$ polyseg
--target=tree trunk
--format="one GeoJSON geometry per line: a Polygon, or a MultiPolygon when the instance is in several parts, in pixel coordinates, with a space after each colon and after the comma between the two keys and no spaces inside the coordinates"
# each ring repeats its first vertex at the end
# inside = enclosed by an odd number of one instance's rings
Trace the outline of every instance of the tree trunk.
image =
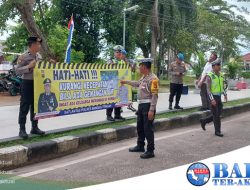
{"type": "Polygon", "coordinates": [[[159,26],[158,9],[158,0],[155,0],[154,3],[153,9],[152,12],[152,29],[151,46],[151,58],[153,59],[154,71],[156,74],[157,72],[157,51],[156,53],[157,48],[159,32],[160,28],[159,26]]]}
{"type": "Polygon", "coordinates": [[[42,52],[43,58],[52,58],[54,57],[50,50],[46,40],[44,36],[36,23],[33,16],[33,10],[34,0],[24,0],[24,1],[16,3],[15,2],[15,6],[20,13],[21,17],[21,19],[23,22],[30,35],[35,36],[36,36],[42,39],[42,41],[43,41],[41,45],[42,47],[42,52]]]}

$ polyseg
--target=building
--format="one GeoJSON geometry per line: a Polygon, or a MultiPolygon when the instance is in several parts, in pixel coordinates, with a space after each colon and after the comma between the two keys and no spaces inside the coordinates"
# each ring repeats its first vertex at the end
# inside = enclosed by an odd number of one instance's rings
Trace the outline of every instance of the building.
{"type": "Polygon", "coordinates": [[[246,70],[250,70],[250,53],[249,53],[247,54],[246,54],[242,57],[244,66],[246,70]]]}

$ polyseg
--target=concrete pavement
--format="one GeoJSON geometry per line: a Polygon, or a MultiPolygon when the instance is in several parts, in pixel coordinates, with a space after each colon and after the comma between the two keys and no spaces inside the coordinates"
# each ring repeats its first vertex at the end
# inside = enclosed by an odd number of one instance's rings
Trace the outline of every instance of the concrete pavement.
{"type": "MultiPolygon", "coordinates": [[[[54,118],[45,119],[39,121],[39,127],[43,130],[48,131],[70,127],[74,126],[85,125],[93,124],[93,123],[106,121],[106,114],[104,109],[99,111],[91,112],[72,115],[54,118]]],[[[18,135],[19,128],[17,122],[19,108],[19,104],[14,106],[6,106],[0,107],[0,138],[1,140],[14,137],[18,135]]],[[[185,108],[193,106],[197,106],[201,105],[200,95],[190,92],[189,95],[183,95],[179,104],[185,108]]],[[[165,111],[168,110],[168,101],[169,93],[160,93],[159,96],[159,101],[157,105],[157,112],[165,111]]],[[[250,97],[250,88],[245,90],[237,91],[229,91],[228,94],[229,100],[232,100],[250,97]]],[[[134,112],[127,110],[127,108],[123,108],[124,112],[121,114],[126,117],[134,116],[134,112]]],[[[29,117],[28,115],[27,124],[27,132],[29,132],[31,128],[31,125],[29,121],[29,117]]],[[[134,103],[134,107],[137,107],[137,103],[134,103]]]]}
{"type": "Polygon", "coordinates": [[[160,132],[156,133],[156,143],[155,158],[147,160],[143,160],[139,158],[139,153],[128,153],[128,147],[135,145],[136,138],[102,146],[93,149],[45,162],[9,171],[14,175],[28,178],[33,181],[41,180],[52,181],[82,182],[91,183],[100,183],[114,181],[147,174],[167,169],[215,156],[243,147],[250,145],[249,137],[250,131],[249,125],[250,120],[249,116],[250,112],[245,112],[244,114],[236,115],[223,120],[222,123],[222,132],[226,135],[222,138],[214,136],[214,130],[212,124],[207,126],[207,131],[203,131],[198,124],[184,128],[160,132]]]}

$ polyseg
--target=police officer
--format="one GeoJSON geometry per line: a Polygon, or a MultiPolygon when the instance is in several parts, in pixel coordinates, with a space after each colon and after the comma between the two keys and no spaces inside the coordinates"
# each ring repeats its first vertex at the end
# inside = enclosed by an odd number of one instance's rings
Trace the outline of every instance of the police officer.
{"type": "Polygon", "coordinates": [[[140,72],[144,76],[138,81],[127,81],[121,80],[121,84],[128,84],[134,87],[138,87],[138,101],[139,107],[138,105],[137,127],[137,131],[138,135],[137,146],[133,147],[128,150],[131,152],[144,152],[140,157],[143,159],[151,158],[154,157],[154,148],[155,150],[154,140],[153,121],[155,116],[157,100],[158,100],[159,81],[156,75],[151,72],[151,65],[152,59],[144,59],[140,61],[140,72]],[[147,150],[145,153],[144,144],[145,146],[145,137],[147,141],[147,150]]]}
{"type": "Polygon", "coordinates": [[[184,55],[181,53],[179,53],[175,62],[171,63],[170,66],[169,70],[171,77],[170,89],[169,102],[169,109],[172,110],[172,105],[174,96],[176,95],[175,107],[173,108],[178,109],[183,109],[183,108],[179,106],[179,103],[181,96],[183,88],[183,77],[186,71],[185,63],[183,62],[184,60],[184,55]]]}
{"type": "Polygon", "coordinates": [[[47,78],[43,81],[45,92],[41,94],[40,93],[38,104],[38,111],[39,113],[50,112],[55,111],[58,106],[58,103],[55,95],[52,91],[51,93],[51,80],[47,78]]]}
{"type": "MultiPolygon", "coordinates": [[[[121,116],[121,107],[116,107],[114,108],[110,108],[106,109],[106,114],[108,122],[109,121],[114,121],[116,120],[123,121],[126,119],[121,116]],[[113,119],[112,114],[113,110],[115,110],[115,116],[113,119]]],[[[108,60],[108,64],[122,64],[126,63],[122,60],[122,55],[121,51],[124,49],[123,46],[119,45],[115,45],[117,46],[114,46],[113,51],[114,49],[114,58],[110,58],[112,59],[108,60]]]]}
{"type": "Polygon", "coordinates": [[[208,61],[204,67],[201,77],[198,83],[198,87],[200,87],[201,91],[200,89],[200,94],[201,98],[202,106],[199,110],[200,111],[208,110],[209,108],[209,99],[207,93],[207,87],[205,82],[206,76],[209,72],[212,72],[213,68],[212,70],[212,65],[211,63],[217,59],[217,55],[214,51],[210,56],[209,60],[208,61]]]}
{"type": "Polygon", "coordinates": [[[46,133],[38,128],[38,121],[34,119],[34,91],[33,70],[34,69],[38,58],[38,52],[39,52],[41,48],[41,44],[42,40],[40,38],[36,37],[29,37],[27,40],[28,47],[28,51],[22,55],[18,58],[16,70],[17,74],[18,74],[22,75],[21,96],[20,102],[19,121],[20,128],[19,135],[20,137],[25,139],[28,138],[25,127],[26,121],[26,117],[30,109],[30,118],[32,126],[31,133],[32,134],[42,135],[46,133]]]}
{"type": "MultiPolygon", "coordinates": [[[[129,59],[126,57],[127,53],[125,49],[124,48],[121,52],[122,56],[121,58],[124,62],[130,66],[132,72],[136,71],[133,69],[135,69],[135,65],[131,59],[129,59]]],[[[127,110],[128,109],[132,111],[134,112],[138,111],[133,107],[133,102],[127,106],[127,110]]],[[[122,112],[122,109],[121,110],[122,112]]]]}
{"type": "Polygon", "coordinates": [[[206,131],[205,125],[210,122],[213,121],[215,130],[215,135],[223,138],[223,134],[221,132],[221,115],[223,107],[223,105],[221,99],[221,95],[224,94],[225,100],[227,103],[227,96],[226,91],[224,87],[225,81],[223,74],[220,72],[221,68],[221,61],[222,60],[218,59],[211,63],[213,71],[208,73],[206,77],[207,89],[208,96],[210,100],[210,106],[211,114],[207,117],[200,119],[202,129],[206,131]]]}

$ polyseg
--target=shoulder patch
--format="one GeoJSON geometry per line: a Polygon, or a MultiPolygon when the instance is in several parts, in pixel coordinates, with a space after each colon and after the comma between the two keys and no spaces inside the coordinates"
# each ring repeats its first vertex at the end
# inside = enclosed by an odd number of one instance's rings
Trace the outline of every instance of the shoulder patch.
{"type": "Polygon", "coordinates": [[[155,77],[152,81],[151,86],[151,92],[154,93],[158,93],[159,89],[159,80],[156,78],[155,77]]]}

